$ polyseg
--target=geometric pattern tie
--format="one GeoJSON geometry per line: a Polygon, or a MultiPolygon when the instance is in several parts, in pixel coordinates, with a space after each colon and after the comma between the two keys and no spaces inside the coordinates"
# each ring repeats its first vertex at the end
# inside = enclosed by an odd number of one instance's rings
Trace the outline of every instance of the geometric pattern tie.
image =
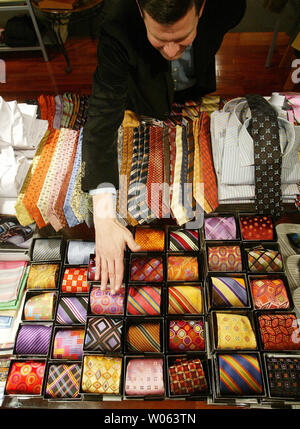
{"type": "Polygon", "coordinates": [[[130,280],[134,281],[157,282],[163,282],[163,262],[162,257],[141,256],[133,255],[131,263],[131,276],[130,280]]]}
{"type": "Polygon", "coordinates": [[[134,235],[135,240],[141,247],[141,251],[164,251],[164,230],[157,229],[151,228],[137,228],[135,232],[135,237],[134,235]]]}
{"type": "Polygon", "coordinates": [[[134,325],[129,326],[127,334],[127,342],[128,350],[132,352],[151,352],[155,353],[161,351],[160,338],[160,323],[150,322],[134,325]]]}
{"type": "Polygon", "coordinates": [[[175,362],[175,363],[169,367],[169,372],[170,388],[171,394],[176,395],[183,395],[196,393],[205,391],[208,388],[206,379],[202,364],[200,359],[195,359],[189,360],[183,359],[175,362]]]}
{"type": "Polygon", "coordinates": [[[16,354],[39,355],[47,355],[50,344],[52,328],[51,326],[47,326],[30,324],[26,324],[21,326],[16,341],[16,354]]]}
{"type": "Polygon", "coordinates": [[[209,271],[220,272],[240,272],[243,270],[242,261],[241,250],[239,246],[215,246],[211,247],[208,247],[208,266],[209,271]]]}
{"type": "Polygon", "coordinates": [[[88,298],[80,296],[78,297],[63,297],[61,298],[58,306],[56,318],[56,322],[63,325],[84,324],[86,323],[87,310],[88,306],[88,298]]]}
{"type": "Polygon", "coordinates": [[[59,264],[44,264],[38,265],[31,265],[27,282],[27,289],[31,290],[32,289],[57,289],[57,284],[59,269],[59,264]]]}
{"type": "Polygon", "coordinates": [[[126,370],[125,389],[125,394],[127,395],[134,396],[165,395],[164,380],[164,370],[163,368],[164,362],[162,358],[155,359],[149,358],[138,359],[137,357],[129,360],[126,370]]]}
{"type": "Polygon", "coordinates": [[[85,332],[84,329],[61,329],[56,332],[54,340],[53,353],[53,359],[58,359],[81,360],[83,353],[83,346],[84,336],[85,332]]]}
{"type": "Polygon", "coordinates": [[[63,276],[62,287],[62,292],[77,293],[81,293],[88,292],[89,290],[89,285],[87,281],[87,274],[88,270],[85,268],[66,268],[63,276]]]}
{"type": "Polygon", "coordinates": [[[198,314],[203,312],[203,308],[201,287],[197,286],[169,286],[169,314],[198,314]]]}
{"type": "Polygon", "coordinates": [[[288,397],[292,397],[299,398],[300,394],[300,359],[293,357],[266,357],[266,364],[267,368],[268,380],[271,396],[288,397]]]}
{"type": "Polygon", "coordinates": [[[47,261],[61,260],[61,252],[62,240],[60,239],[36,239],[34,245],[32,259],[34,262],[47,261]]]}
{"type": "Polygon", "coordinates": [[[121,339],[123,323],[121,319],[103,318],[90,318],[87,325],[85,340],[84,346],[86,350],[91,351],[107,352],[112,353],[121,351],[121,339]]]}
{"type": "Polygon", "coordinates": [[[227,396],[228,394],[237,396],[244,395],[258,395],[263,393],[262,377],[260,365],[258,359],[255,355],[247,354],[223,354],[218,356],[219,375],[220,385],[220,393],[227,396]]]}
{"type": "Polygon", "coordinates": [[[281,216],[283,212],[281,186],[281,166],[282,162],[277,114],[273,107],[261,96],[256,95],[246,96],[251,113],[251,117],[249,131],[253,139],[254,147],[255,185],[255,209],[258,214],[268,213],[277,217],[281,216]]]}
{"type": "Polygon", "coordinates": [[[196,351],[205,350],[204,329],[202,320],[171,320],[169,324],[169,349],[173,351],[196,351]]]}
{"type": "Polygon", "coordinates": [[[258,320],[260,328],[260,333],[262,344],[263,350],[300,350],[300,335],[298,323],[296,318],[294,314],[272,314],[268,315],[264,314],[259,316],[258,320]]]}
{"type": "Polygon", "coordinates": [[[216,348],[225,350],[232,349],[230,350],[256,349],[257,345],[255,334],[251,324],[250,319],[246,316],[238,314],[222,313],[216,313],[217,323],[217,340],[218,344],[216,348]]]}
{"type": "Polygon", "coordinates": [[[56,298],[56,295],[53,291],[48,293],[44,293],[33,296],[27,300],[24,306],[24,316],[25,320],[52,320],[54,315],[55,302],[56,298]]]}
{"type": "Polygon", "coordinates": [[[198,230],[178,230],[176,231],[171,231],[170,234],[169,250],[174,251],[198,251],[199,249],[199,243],[198,241],[199,237],[198,230]]]}
{"type": "Polygon", "coordinates": [[[240,224],[242,235],[243,240],[258,240],[256,241],[272,240],[274,239],[273,226],[272,218],[266,215],[262,216],[257,215],[255,216],[250,215],[250,216],[244,215],[246,216],[240,216],[240,224]]]}
{"type": "Polygon", "coordinates": [[[103,291],[98,287],[93,287],[90,294],[90,306],[91,314],[98,315],[104,314],[115,315],[124,313],[124,303],[125,289],[123,286],[116,295],[111,295],[110,290],[103,291]]]}
{"type": "Polygon", "coordinates": [[[218,216],[214,217],[209,217],[205,218],[205,240],[235,240],[237,237],[236,224],[234,216],[223,217],[218,216]]]}
{"type": "Polygon", "coordinates": [[[250,272],[277,272],[283,270],[282,259],[280,252],[275,250],[270,249],[266,249],[262,246],[258,246],[248,251],[248,264],[250,272]]]}
{"type": "Polygon", "coordinates": [[[122,358],[117,357],[93,356],[89,356],[85,355],[83,363],[82,386],[82,390],[87,393],[110,394],[119,395],[120,387],[122,364],[122,358]]]}
{"type": "Polygon", "coordinates": [[[290,304],[286,289],[284,284],[281,279],[259,279],[257,280],[252,280],[250,281],[254,306],[257,309],[280,309],[289,308],[290,304]]]}
{"type": "Polygon", "coordinates": [[[191,256],[168,256],[168,281],[194,281],[199,280],[198,260],[196,256],[195,257],[191,256]]]}
{"type": "Polygon", "coordinates": [[[215,307],[244,307],[248,305],[248,301],[247,292],[245,281],[243,278],[231,277],[211,277],[212,291],[212,305],[215,307]]]}
{"type": "Polygon", "coordinates": [[[161,292],[161,288],[157,287],[145,286],[130,286],[129,289],[127,301],[127,315],[143,315],[152,316],[160,314],[161,292]]]}
{"type": "Polygon", "coordinates": [[[49,368],[48,381],[47,379],[46,395],[53,398],[75,398],[79,396],[79,387],[81,375],[81,366],[78,364],[52,364],[49,368]]]}
{"type": "Polygon", "coordinates": [[[17,394],[24,395],[22,394],[37,395],[41,395],[42,388],[44,375],[46,364],[45,362],[26,361],[24,362],[13,362],[10,372],[8,376],[5,390],[6,394],[17,394]]]}

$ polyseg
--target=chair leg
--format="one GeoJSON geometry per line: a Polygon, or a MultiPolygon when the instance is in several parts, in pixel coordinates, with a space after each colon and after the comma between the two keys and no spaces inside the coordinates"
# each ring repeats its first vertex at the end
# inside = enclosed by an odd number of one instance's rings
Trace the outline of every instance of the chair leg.
{"type": "Polygon", "coordinates": [[[279,30],[281,19],[281,15],[280,13],[276,21],[273,36],[272,41],[269,49],[267,58],[266,62],[265,67],[270,67],[271,61],[276,45],[277,38],[279,30]]]}
{"type": "Polygon", "coordinates": [[[30,0],[26,0],[27,5],[29,10],[29,13],[31,17],[39,44],[40,48],[41,48],[42,52],[45,62],[48,62],[49,60],[47,52],[41,35],[36,19],[30,0]]]}

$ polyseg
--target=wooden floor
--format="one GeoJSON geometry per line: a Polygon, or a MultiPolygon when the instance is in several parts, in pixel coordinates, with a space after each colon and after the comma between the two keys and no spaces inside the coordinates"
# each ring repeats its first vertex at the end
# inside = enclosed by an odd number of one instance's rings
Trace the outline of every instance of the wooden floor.
{"type": "MultiPolygon", "coordinates": [[[[40,52],[4,52],[0,53],[6,65],[6,83],[0,83],[0,95],[7,101],[15,99],[21,101],[42,94],[61,94],[67,91],[85,94],[91,94],[92,77],[97,63],[96,52],[98,42],[89,37],[77,38],[73,37],[68,40],[66,45],[72,69],[68,75],[65,71],[66,65],[63,55],[55,48],[49,48],[50,61],[46,64],[40,52]]],[[[217,55],[216,67],[217,77],[217,94],[224,95],[243,95],[249,93],[256,93],[267,95],[274,91],[282,91],[290,72],[288,67],[280,68],[278,67],[289,41],[289,37],[284,33],[279,33],[275,51],[272,58],[271,67],[266,68],[265,64],[273,33],[228,33],[225,37],[222,46],[217,55]]],[[[292,90],[300,91],[300,84],[292,90]]]]}

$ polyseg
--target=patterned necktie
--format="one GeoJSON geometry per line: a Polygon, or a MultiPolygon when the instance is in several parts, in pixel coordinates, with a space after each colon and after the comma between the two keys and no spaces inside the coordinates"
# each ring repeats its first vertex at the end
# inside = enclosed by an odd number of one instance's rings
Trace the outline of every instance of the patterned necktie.
{"type": "Polygon", "coordinates": [[[262,246],[258,246],[250,250],[246,249],[248,258],[248,267],[251,272],[278,272],[283,271],[283,266],[282,259],[281,255],[279,251],[270,249],[266,249],[262,246]]]}
{"type": "Polygon", "coordinates": [[[286,289],[284,283],[279,277],[278,279],[266,279],[250,280],[252,295],[255,308],[264,309],[272,309],[289,308],[290,304],[286,289]]]}
{"type": "Polygon", "coordinates": [[[133,255],[131,262],[131,275],[130,279],[133,281],[152,282],[163,282],[163,262],[162,257],[158,257],[144,256],[133,255]]]}
{"type": "Polygon", "coordinates": [[[243,269],[242,263],[241,250],[239,246],[212,246],[208,248],[208,263],[209,271],[218,272],[241,272],[243,269]]]}
{"type": "Polygon", "coordinates": [[[125,288],[121,287],[119,291],[115,295],[111,295],[110,290],[103,291],[98,287],[93,287],[90,294],[90,304],[91,314],[96,315],[120,315],[124,314],[124,306],[125,288]]]}
{"type": "Polygon", "coordinates": [[[266,360],[267,374],[271,397],[291,397],[296,398],[300,396],[300,362],[299,358],[293,357],[268,357],[267,355],[266,360]]]}
{"type": "Polygon", "coordinates": [[[128,190],[128,211],[131,216],[136,220],[138,216],[138,212],[136,198],[138,190],[139,185],[139,181],[140,171],[143,154],[143,149],[142,138],[144,130],[143,126],[139,127],[133,128],[133,150],[131,167],[130,176],[130,182],[128,190]]]}
{"type": "Polygon", "coordinates": [[[204,331],[203,322],[200,318],[199,320],[171,320],[169,324],[169,349],[172,351],[196,351],[205,350],[205,346],[204,331]]]}
{"type": "Polygon", "coordinates": [[[169,250],[174,251],[199,251],[199,235],[198,230],[177,230],[175,231],[170,231],[169,238],[169,250]]]}
{"type": "Polygon", "coordinates": [[[85,333],[84,329],[58,329],[56,333],[54,338],[53,351],[53,359],[76,360],[81,360],[83,353],[83,349],[84,337],[85,333]]]}
{"type": "Polygon", "coordinates": [[[169,314],[202,314],[203,310],[202,294],[201,287],[197,286],[169,286],[169,314]]]}
{"type": "Polygon", "coordinates": [[[83,362],[82,387],[83,392],[90,393],[120,395],[120,388],[122,364],[122,358],[117,357],[93,356],[85,355],[83,362]]]}
{"type": "Polygon", "coordinates": [[[281,165],[282,163],[277,114],[273,107],[263,97],[256,95],[250,95],[246,96],[251,112],[251,117],[249,130],[254,142],[255,189],[255,204],[256,212],[260,214],[267,213],[279,217],[283,214],[281,184],[281,165]]]}
{"type": "Polygon", "coordinates": [[[250,321],[248,317],[243,315],[238,314],[222,313],[216,313],[217,323],[217,348],[220,350],[229,350],[227,349],[235,350],[252,349],[256,349],[257,345],[255,334],[250,321]]]}
{"type": "Polygon", "coordinates": [[[272,240],[274,239],[274,231],[272,219],[270,216],[260,216],[240,216],[240,224],[242,236],[243,240],[255,240],[259,241],[272,240]]]}
{"type": "Polygon", "coordinates": [[[62,256],[62,239],[35,239],[32,257],[33,262],[50,261],[54,261],[61,260],[62,256]]]}
{"type": "Polygon", "coordinates": [[[164,243],[164,229],[146,228],[136,228],[134,237],[136,242],[141,246],[141,251],[164,251],[165,244],[164,243]]]}
{"type": "Polygon", "coordinates": [[[125,394],[129,396],[159,396],[165,394],[164,379],[163,359],[161,358],[154,359],[150,358],[138,359],[137,358],[129,360],[126,370],[125,389],[125,394]]]}
{"type": "Polygon", "coordinates": [[[78,296],[76,297],[61,297],[58,305],[56,317],[56,322],[63,325],[83,324],[87,323],[86,322],[88,303],[88,297],[78,296]]]}
{"type": "Polygon", "coordinates": [[[33,296],[26,301],[24,308],[24,316],[25,320],[36,320],[38,321],[53,320],[54,315],[55,303],[57,296],[57,294],[53,292],[44,293],[33,296]]]}
{"type": "Polygon", "coordinates": [[[182,395],[193,394],[207,391],[208,389],[207,381],[205,375],[201,361],[202,360],[195,358],[197,359],[185,360],[185,359],[179,362],[169,366],[169,371],[170,391],[172,395],[182,395]]]}
{"type": "Polygon", "coordinates": [[[27,284],[27,289],[54,289],[58,287],[57,283],[59,270],[59,264],[37,264],[35,265],[31,265],[28,277],[27,284]]]}
{"type": "Polygon", "coordinates": [[[156,353],[162,351],[162,347],[160,337],[160,322],[147,322],[145,323],[136,324],[132,324],[128,327],[127,334],[127,343],[128,351],[135,352],[149,352],[156,353]]]}
{"type": "Polygon", "coordinates": [[[248,395],[259,395],[263,393],[262,375],[259,360],[255,354],[219,354],[218,359],[220,390],[220,395],[231,395],[235,396],[248,395]]]}
{"type": "Polygon", "coordinates": [[[56,398],[77,398],[79,395],[79,389],[81,374],[81,365],[77,364],[50,364],[49,369],[45,397],[56,398]]]}
{"type": "Polygon", "coordinates": [[[242,277],[211,277],[211,288],[212,306],[217,308],[228,307],[234,307],[238,308],[240,307],[244,307],[248,305],[248,299],[246,286],[245,281],[242,277]]]}
{"type": "Polygon", "coordinates": [[[96,351],[106,353],[112,353],[121,352],[121,337],[122,333],[123,323],[122,319],[104,318],[90,318],[87,325],[84,348],[89,351],[96,351]]]}
{"type": "Polygon", "coordinates": [[[258,316],[258,321],[260,329],[260,335],[262,343],[262,348],[265,350],[300,350],[300,335],[298,323],[296,318],[294,314],[272,314],[268,315],[264,314],[258,316]]]}
{"type": "Polygon", "coordinates": [[[147,186],[148,174],[150,147],[150,130],[149,126],[144,126],[143,141],[142,146],[143,144],[143,154],[140,171],[139,184],[139,189],[140,193],[139,194],[138,207],[139,213],[137,217],[139,224],[142,224],[151,219],[155,216],[151,212],[148,206],[147,186]]]}
{"type": "Polygon", "coordinates": [[[68,264],[75,265],[86,265],[89,263],[90,255],[95,253],[94,252],[95,246],[95,242],[84,241],[78,240],[73,240],[69,241],[67,253],[67,258],[68,264]]]}
{"type": "Polygon", "coordinates": [[[199,274],[198,261],[197,257],[191,256],[168,256],[168,281],[195,281],[199,280],[199,274]]]}
{"type": "Polygon", "coordinates": [[[61,287],[62,292],[75,293],[87,293],[89,290],[89,285],[87,281],[87,275],[88,271],[86,268],[82,268],[78,267],[79,268],[67,268],[64,272],[63,279],[61,287]]]}
{"type": "Polygon", "coordinates": [[[47,363],[43,362],[28,361],[20,362],[12,362],[11,370],[8,376],[5,390],[6,394],[29,395],[41,395],[45,369],[47,363]]]}
{"type": "Polygon", "coordinates": [[[15,346],[16,354],[23,355],[47,355],[50,344],[52,328],[51,326],[47,326],[30,324],[26,324],[21,326],[18,333],[15,346]]]}
{"type": "Polygon", "coordinates": [[[204,219],[205,225],[205,240],[233,240],[237,239],[237,235],[236,224],[234,216],[220,217],[222,216],[211,216],[213,217],[208,217],[204,219]]]}
{"type": "Polygon", "coordinates": [[[160,307],[161,303],[161,288],[157,287],[145,286],[130,286],[129,288],[127,302],[127,315],[143,315],[152,316],[159,315],[161,311],[160,307]]]}

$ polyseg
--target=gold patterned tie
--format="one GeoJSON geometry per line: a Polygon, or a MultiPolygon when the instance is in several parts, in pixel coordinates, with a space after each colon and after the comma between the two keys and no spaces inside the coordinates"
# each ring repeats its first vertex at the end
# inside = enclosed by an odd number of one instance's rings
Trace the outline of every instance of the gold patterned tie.
{"type": "Polygon", "coordinates": [[[83,363],[82,388],[84,392],[88,393],[109,394],[118,395],[120,392],[120,386],[122,363],[122,358],[116,357],[110,357],[91,355],[85,355],[83,363]]]}

